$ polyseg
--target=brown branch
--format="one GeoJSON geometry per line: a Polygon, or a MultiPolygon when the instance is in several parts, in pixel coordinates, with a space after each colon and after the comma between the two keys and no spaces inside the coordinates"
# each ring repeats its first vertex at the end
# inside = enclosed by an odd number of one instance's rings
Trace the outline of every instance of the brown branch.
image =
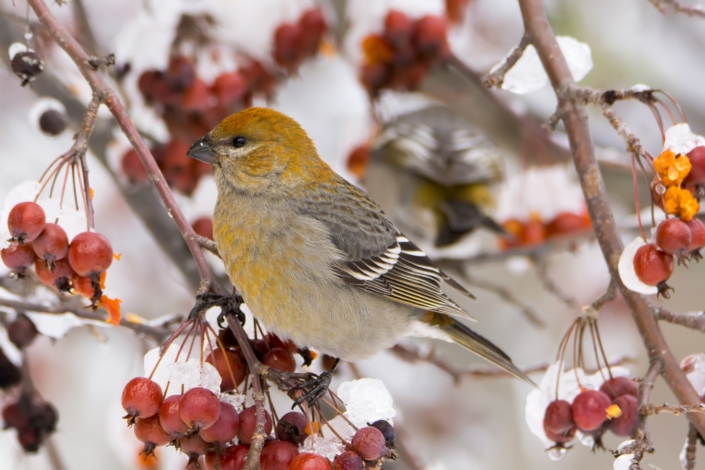
{"type": "Polygon", "coordinates": [[[488,88],[494,88],[492,87],[500,88],[503,83],[504,78],[506,74],[516,63],[520,59],[529,43],[529,39],[527,35],[523,35],[519,43],[510,53],[505,59],[503,63],[497,69],[486,76],[483,83],[488,88]]]}
{"type": "Polygon", "coordinates": [[[89,230],[94,228],[94,210],[92,202],[90,185],[89,180],[89,172],[86,157],[90,137],[96,125],[98,109],[101,103],[101,99],[98,95],[94,94],[85,112],[81,127],[76,135],[75,141],[72,150],[74,157],[80,160],[82,171],[82,175],[84,182],[84,192],[85,208],[89,230]]]}
{"type": "MultiPolygon", "coordinates": [[[[519,0],[526,33],[537,51],[557,95],[559,108],[565,110],[562,117],[569,140],[575,166],[579,177],[594,230],[612,279],[618,286],[630,310],[643,341],[651,363],[660,362],[664,379],[681,404],[694,406],[700,403],[700,398],[680,368],[665,339],[652,312],[654,307],[647,298],[628,289],[622,284],[617,267],[618,262],[623,246],[595,157],[592,140],[585,110],[577,104],[562,97],[560,91],[575,84],[570,71],[553,33],[541,0],[519,0]]],[[[705,416],[698,413],[688,413],[688,418],[701,434],[705,434],[705,416]]]]}
{"type": "Polygon", "coordinates": [[[683,314],[676,314],[662,308],[658,307],[655,311],[656,318],[659,320],[678,325],[700,332],[705,333],[705,312],[701,311],[697,312],[691,312],[683,314]]]}
{"type": "Polygon", "coordinates": [[[697,16],[705,18],[705,7],[699,5],[691,6],[686,6],[675,0],[649,0],[662,14],[666,15],[669,8],[678,13],[682,13],[690,17],[697,16]]]}
{"type": "Polygon", "coordinates": [[[658,405],[647,403],[639,407],[639,413],[643,416],[649,416],[658,414],[662,412],[668,412],[677,416],[684,413],[705,413],[705,404],[695,405],[670,405],[666,404],[658,405]]]}
{"type": "Polygon", "coordinates": [[[683,470],[694,470],[696,462],[696,451],[698,443],[701,439],[697,431],[693,426],[689,424],[689,428],[682,454],[682,459],[681,461],[683,470]]]}
{"type": "MultiPolygon", "coordinates": [[[[25,311],[50,314],[60,314],[71,313],[80,318],[102,322],[106,322],[109,318],[109,314],[103,309],[92,310],[89,306],[82,308],[66,305],[46,305],[36,304],[29,302],[0,298],[0,305],[18,311],[25,311]]],[[[123,317],[118,325],[132,330],[139,335],[152,338],[155,342],[160,343],[171,333],[170,329],[164,328],[159,328],[131,321],[127,318],[123,317]]]]}
{"type": "Polygon", "coordinates": [[[611,280],[605,293],[600,296],[589,305],[583,308],[583,313],[589,316],[596,318],[597,314],[602,308],[607,303],[611,302],[616,298],[617,290],[617,286],[615,282],[611,280]]]}
{"type": "Polygon", "coordinates": [[[125,109],[115,91],[109,87],[105,81],[90,63],[91,58],[66,29],[53,15],[43,0],[28,0],[29,5],[33,9],[41,23],[45,25],[47,31],[57,43],[72,59],[85,79],[89,83],[94,94],[99,96],[114,116],[119,126],[136,151],[150,178],[154,184],[167,210],[180,230],[190,250],[200,275],[203,286],[219,294],[220,289],[213,274],[210,269],[197,241],[197,236],[180,209],[148,147],[132,123],[125,109]]]}

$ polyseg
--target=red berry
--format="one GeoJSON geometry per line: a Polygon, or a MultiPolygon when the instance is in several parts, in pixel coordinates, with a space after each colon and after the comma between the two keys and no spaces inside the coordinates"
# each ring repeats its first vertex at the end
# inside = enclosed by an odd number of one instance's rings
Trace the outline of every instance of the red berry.
{"type": "Polygon", "coordinates": [[[37,204],[33,202],[21,202],[12,208],[8,216],[8,227],[13,239],[18,241],[21,244],[32,241],[40,235],[46,224],[46,217],[43,209],[37,204]]]}
{"type": "Polygon", "coordinates": [[[254,351],[257,356],[261,360],[271,348],[270,343],[268,339],[262,338],[264,339],[257,339],[252,342],[252,344],[254,351]]]}
{"type": "Polygon", "coordinates": [[[173,56],[170,60],[165,78],[172,89],[177,92],[181,92],[184,91],[190,87],[196,79],[196,72],[191,62],[183,56],[173,56]]]}
{"type": "Polygon", "coordinates": [[[121,163],[121,169],[122,171],[132,184],[138,184],[147,181],[149,176],[136,151],[132,147],[122,156],[121,163]]]}
{"type": "Polygon", "coordinates": [[[590,219],[584,215],[568,212],[559,212],[545,227],[545,234],[547,238],[554,236],[572,233],[590,227],[590,219]]]}
{"type": "Polygon", "coordinates": [[[302,51],[304,55],[309,56],[315,55],[321,40],[327,29],[327,25],[322,11],[318,8],[313,8],[304,12],[299,21],[299,25],[302,32],[302,51]]]}
{"type": "Polygon", "coordinates": [[[351,442],[353,450],[359,454],[364,460],[376,460],[385,455],[387,451],[384,437],[381,431],[376,428],[368,426],[358,430],[353,437],[351,442]]]}
{"type": "Polygon", "coordinates": [[[693,189],[698,196],[701,196],[705,185],[705,146],[699,146],[691,150],[687,155],[692,165],[691,169],[683,182],[683,187],[687,189],[693,189]]]}
{"type": "Polygon", "coordinates": [[[36,260],[35,265],[35,269],[38,277],[42,283],[50,287],[53,287],[62,292],[66,292],[70,291],[71,285],[71,280],[75,273],[67,259],[60,259],[54,263],[54,267],[52,271],[46,262],[41,260],[36,260]]]}
{"type": "Polygon", "coordinates": [[[291,462],[299,453],[297,446],[289,442],[281,441],[273,441],[265,446],[262,452],[260,460],[261,470],[288,470],[291,462]]]}
{"type": "Polygon", "coordinates": [[[207,216],[203,216],[195,220],[192,224],[193,229],[197,234],[210,240],[213,240],[213,223],[212,218],[207,216]]]}
{"type": "Polygon", "coordinates": [[[24,245],[17,242],[11,242],[9,246],[1,250],[0,253],[4,264],[14,272],[15,272],[21,276],[25,274],[27,268],[33,264],[36,258],[34,251],[30,245],[24,245]]]}
{"type": "MultiPolygon", "coordinates": [[[[243,410],[239,415],[240,423],[240,428],[238,434],[238,439],[240,443],[250,445],[255,429],[256,422],[255,407],[254,405],[243,410]]],[[[264,409],[265,418],[264,431],[265,436],[269,436],[272,431],[272,420],[270,414],[264,409]]]]}
{"type": "Polygon", "coordinates": [[[301,445],[307,437],[306,428],[308,424],[308,420],[304,414],[295,411],[291,411],[282,416],[279,421],[276,428],[276,436],[278,440],[290,442],[297,445],[301,445]]]}
{"type": "Polygon", "coordinates": [[[638,387],[634,381],[627,377],[616,377],[606,381],[601,385],[599,390],[607,395],[612,400],[624,395],[630,395],[636,397],[638,396],[638,387]]]}
{"type": "Polygon", "coordinates": [[[368,145],[362,145],[353,149],[348,156],[347,161],[347,169],[358,178],[363,178],[366,172],[370,157],[368,145]]]}
{"type": "Polygon", "coordinates": [[[216,78],[211,90],[215,95],[221,105],[227,106],[236,101],[242,100],[248,92],[248,83],[244,76],[238,72],[228,72],[220,75],[216,78]]]}
{"type": "Polygon", "coordinates": [[[447,41],[447,23],[445,18],[431,15],[428,15],[423,17],[416,22],[415,35],[415,45],[418,51],[424,56],[430,59],[443,59],[449,52],[447,41]]]}
{"type": "Polygon", "coordinates": [[[250,86],[250,89],[255,93],[264,93],[265,95],[269,95],[274,91],[275,79],[259,61],[252,61],[240,69],[240,71],[245,77],[250,86]]]}
{"type": "Polygon", "coordinates": [[[240,445],[231,446],[225,449],[219,457],[216,452],[207,453],[205,460],[205,464],[206,470],[242,470],[245,464],[247,454],[249,450],[249,445],[238,444],[240,445]],[[220,466],[217,467],[218,460],[220,466]]]}
{"type": "Polygon", "coordinates": [[[697,259],[701,257],[698,251],[705,246],[705,225],[700,219],[694,218],[686,223],[690,229],[692,237],[691,238],[691,243],[688,249],[689,254],[697,259]]]}
{"type": "Polygon", "coordinates": [[[392,77],[392,68],[387,64],[380,62],[364,66],[361,73],[360,79],[363,85],[371,95],[375,95],[383,88],[388,85],[392,77]]]}
{"type": "Polygon", "coordinates": [[[183,394],[179,404],[181,418],[187,425],[191,429],[206,429],[214,424],[217,420],[221,411],[221,404],[216,395],[211,391],[201,387],[195,387],[183,394]]]}
{"type": "Polygon", "coordinates": [[[155,91],[158,87],[161,81],[163,81],[162,73],[157,71],[152,70],[150,71],[146,71],[139,76],[138,83],[138,87],[139,91],[143,94],[147,101],[151,101],[154,97],[155,91]]]}
{"type": "Polygon", "coordinates": [[[413,22],[406,14],[400,11],[392,9],[386,14],[384,25],[384,38],[397,49],[409,42],[413,31],[413,22]]]}
{"type": "Polygon", "coordinates": [[[159,417],[160,423],[164,431],[168,433],[173,439],[178,439],[185,435],[188,431],[188,426],[183,421],[180,416],[179,409],[179,404],[182,397],[181,395],[173,395],[166,398],[161,405],[159,412],[159,417]]]}
{"type": "Polygon", "coordinates": [[[14,403],[11,403],[5,406],[2,411],[2,416],[4,424],[4,428],[11,428],[20,429],[29,427],[29,416],[24,407],[19,401],[14,403]]]}
{"type": "Polygon", "coordinates": [[[610,398],[605,393],[595,390],[585,390],[577,395],[574,400],[571,408],[574,422],[581,431],[593,431],[599,428],[607,418],[606,409],[610,406],[611,402],[610,398]]]}
{"type": "Polygon", "coordinates": [[[264,337],[269,341],[272,348],[281,348],[286,350],[292,353],[296,353],[298,349],[294,342],[290,340],[282,340],[280,337],[273,333],[269,333],[264,337]]]}
{"type": "Polygon", "coordinates": [[[69,246],[68,260],[71,266],[78,275],[86,276],[98,275],[107,270],[113,262],[113,249],[108,239],[104,236],[98,233],[92,232],[82,232],[74,237],[69,246]]]}
{"type": "Polygon", "coordinates": [[[135,418],[148,418],[157,414],[162,403],[163,399],[161,387],[156,382],[144,377],[136,377],[129,381],[124,388],[122,395],[122,406],[128,414],[127,417],[131,422],[135,418]]]}
{"type": "Polygon", "coordinates": [[[548,405],[544,417],[543,426],[547,436],[558,437],[557,439],[551,439],[556,442],[561,443],[565,443],[572,439],[574,433],[575,424],[573,420],[571,404],[564,400],[555,400],[548,405]]]}
{"type": "Polygon", "coordinates": [[[296,369],[296,362],[292,353],[282,348],[274,348],[265,354],[263,361],[264,364],[275,369],[286,372],[294,372],[296,369]]]}
{"type": "Polygon", "coordinates": [[[221,391],[232,391],[243,382],[248,370],[246,363],[240,351],[233,351],[229,350],[215,349],[207,356],[206,361],[215,367],[221,377],[221,391]]]}
{"type": "Polygon", "coordinates": [[[277,28],[274,37],[274,46],[273,57],[278,64],[289,69],[294,69],[299,65],[303,56],[302,45],[303,47],[303,33],[301,27],[297,24],[284,23],[277,28]]]}
{"type": "Polygon", "coordinates": [[[37,452],[41,444],[42,438],[41,433],[32,427],[28,428],[19,429],[17,435],[18,441],[23,448],[27,452],[37,452]]]}
{"type": "Polygon", "coordinates": [[[63,228],[56,224],[51,223],[47,223],[44,229],[38,237],[32,242],[32,246],[37,257],[45,261],[51,266],[55,261],[63,258],[67,255],[69,246],[68,241],[68,237],[63,228]]]}
{"type": "Polygon", "coordinates": [[[330,470],[331,466],[329,460],[320,455],[309,453],[301,453],[293,459],[289,467],[289,470],[330,470]]]}
{"type": "Polygon", "coordinates": [[[211,107],[215,100],[211,94],[211,90],[203,80],[196,78],[192,84],[184,93],[182,97],[182,106],[184,111],[189,112],[201,112],[211,107]]]}
{"type": "Polygon", "coordinates": [[[542,244],[546,237],[546,230],[543,224],[540,220],[532,218],[524,224],[519,238],[522,245],[529,246],[542,244]]]}
{"type": "Polygon", "coordinates": [[[213,445],[203,440],[199,433],[194,433],[182,437],[179,441],[179,447],[182,453],[189,455],[192,458],[205,454],[213,450],[213,445]]]}
{"type": "Polygon", "coordinates": [[[626,394],[616,398],[613,402],[616,405],[620,408],[622,414],[620,416],[609,421],[608,426],[611,431],[618,436],[633,437],[638,427],[638,412],[637,399],[635,396],[626,394]]]}
{"type": "Polygon", "coordinates": [[[95,287],[92,280],[87,277],[80,276],[74,273],[71,278],[71,283],[74,289],[78,294],[90,299],[95,296],[95,287]]]}
{"type": "Polygon", "coordinates": [[[154,446],[162,446],[168,444],[172,439],[170,435],[162,429],[158,415],[146,418],[137,418],[135,422],[134,429],[135,435],[137,439],[146,444],[151,444],[154,446]]]}
{"type": "Polygon", "coordinates": [[[638,249],[634,258],[634,265],[635,271],[639,279],[646,284],[654,286],[667,280],[673,272],[674,265],[673,256],[657,249],[656,245],[650,244],[646,244],[638,249]]]}
{"type": "Polygon", "coordinates": [[[352,451],[346,451],[336,456],[334,463],[335,470],[363,470],[363,461],[361,457],[356,453],[352,451]]]}
{"type": "Polygon", "coordinates": [[[692,234],[688,224],[677,218],[671,218],[660,222],[656,229],[655,238],[656,245],[666,253],[680,257],[684,256],[688,252],[692,239],[692,234]]]}
{"type": "Polygon", "coordinates": [[[21,349],[30,345],[38,334],[36,327],[30,318],[23,314],[18,314],[16,318],[10,324],[7,329],[8,336],[11,342],[21,349]]]}
{"type": "Polygon", "coordinates": [[[234,407],[230,403],[221,403],[221,408],[220,415],[215,423],[206,429],[201,429],[200,434],[203,439],[208,442],[216,442],[223,446],[236,437],[239,430],[239,416],[234,407]]]}

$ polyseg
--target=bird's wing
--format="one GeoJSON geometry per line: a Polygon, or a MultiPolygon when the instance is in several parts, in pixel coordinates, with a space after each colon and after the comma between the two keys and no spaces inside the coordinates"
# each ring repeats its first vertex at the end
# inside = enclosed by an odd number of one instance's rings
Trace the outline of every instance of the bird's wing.
{"type": "Polygon", "coordinates": [[[383,297],[421,309],[472,318],[442,291],[441,284],[445,282],[469,297],[475,298],[467,290],[435,266],[425,253],[398,231],[384,215],[379,206],[367,197],[364,192],[340,178],[336,185],[337,192],[343,191],[335,197],[331,187],[319,186],[312,197],[302,205],[302,215],[316,219],[328,228],[333,243],[343,254],[343,258],[335,262],[333,269],[336,275],[349,285],[383,297]]]}

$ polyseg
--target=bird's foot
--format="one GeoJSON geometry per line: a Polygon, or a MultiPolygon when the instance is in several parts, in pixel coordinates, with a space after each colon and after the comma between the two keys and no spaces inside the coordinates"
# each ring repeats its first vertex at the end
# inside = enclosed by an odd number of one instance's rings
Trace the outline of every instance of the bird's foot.
{"type": "Polygon", "coordinates": [[[221,307],[221,312],[217,318],[217,322],[220,327],[224,328],[225,315],[232,313],[236,316],[243,326],[245,323],[245,314],[241,311],[240,306],[244,302],[242,298],[239,294],[229,295],[224,295],[209,293],[205,293],[196,295],[196,303],[187,317],[193,320],[203,312],[213,307],[221,307]]]}
{"type": "Polygon", "coordinates": [[[319,375],[308,373],[284,372],[264,365],[261,373],[266,379],[274,382],[280,390],[286,392],[293,401],[292,409],[301,405],[305,402],[310,406],[314,406],[320,398],[322,398],[328,390],[332,379],[332,373],[328,371],[324,372],[319,375]]]}

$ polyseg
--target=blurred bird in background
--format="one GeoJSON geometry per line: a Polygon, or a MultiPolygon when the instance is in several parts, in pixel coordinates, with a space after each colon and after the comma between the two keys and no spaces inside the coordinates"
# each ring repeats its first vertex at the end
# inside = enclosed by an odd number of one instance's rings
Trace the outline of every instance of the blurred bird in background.
{"type": "Polygon", "coordinates": [[[387,123],[372,144],[369,165],[365,174],[365,186],[373,197],[390,212],[390,216],[406,234],[440,248],[449,246],[481,227],[500,234],[506,234],[502,226],[485,213],[495,205],[491,187],[503,179],[503,162],[501,153],[487,138],[482,131],[449,108],[438,104],[432,104],[421,109],[394,118],[387,123]]]}

